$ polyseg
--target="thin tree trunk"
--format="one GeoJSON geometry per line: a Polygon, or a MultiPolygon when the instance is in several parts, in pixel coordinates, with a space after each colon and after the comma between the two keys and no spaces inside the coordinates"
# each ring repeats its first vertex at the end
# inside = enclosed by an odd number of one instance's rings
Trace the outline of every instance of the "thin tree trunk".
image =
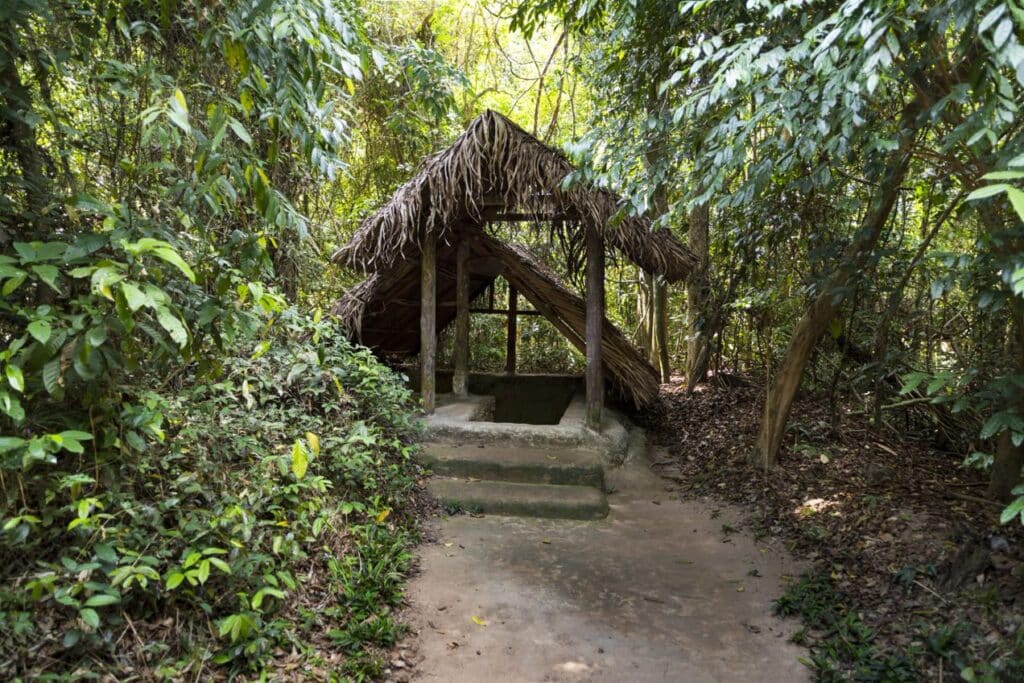
{"type": "Polygon", "coordinates": [[[638,266],[637,289],[637,345],[644,357],[649,359],[651,351],[651,337],[652,319],[650,301],[650,275],[638,266]]]}
{"type": "Polygon", "coordinates": [[[711,334],[708,305],[710,299],[708,287],[709,245],[709,208],[707,204],[702,204],[691,210],[688,240],[689,248],[698,260],[687,285],[688,353],[688,391],[692,392],[694,387],[706,377],[711,357],[711,334]]]}
{"type": "Polygon", "coordinates": [[[1024,466],[1024,443],[1016,447],[1012,442],[1012,431],[1004,430],[999,437],[994,462],[991,469],[988,490],[988,497],[1003,502],[1008,502],[1013,499],[1012,491],[1021,481],[1021,471],[1024,466]]]}
{"type": "Polygon", "coordinates": [[[879,189],[863,221],[859,235],[845,251],[841,263],[829,280],[825,282],[803,316],[796,324],[784,359],[769,388],[756,448],[753,454],[754,463],[768,470],[775,462],[784,437],[792,405],[808,362],[818,341],[827,330],[841,299],[840,293],[851,278],[864,268],[883,231],[898,197],[901,185],[907,173],[916,130],[916,119],[920,105],[914,102],[905,107],[900,123],[900,144],[888,161],[879,189]]]}
{"type": "Polygon", "coordinates": [[[13,54],[0,52],[0,92],[4,95],[0,109],[0,138],[9,149],[13,149],[21,172],[21,183],[25,193],[27,214],[24,218],[23,225],[35,227],[30,234],[18,235],[22,239],[45,239],[49,232],[47,210],[50,199],[49,179],[45,172],[45,154],[36,141],[35,129],[26,121],[31,120],[32,101],[30,92],[21,81],[16,64],[13,60],[13,54]]]}
{"type": "Polygon", "coordinates": [[[653,358],[660,375],[662,382],[669,382],[671,373],[668,344],[668,322],[667,318],[668,298],[667,283],[663,277],[655,276],[653,284],[653,321],[652,326],[655,354],[653,358]]]}

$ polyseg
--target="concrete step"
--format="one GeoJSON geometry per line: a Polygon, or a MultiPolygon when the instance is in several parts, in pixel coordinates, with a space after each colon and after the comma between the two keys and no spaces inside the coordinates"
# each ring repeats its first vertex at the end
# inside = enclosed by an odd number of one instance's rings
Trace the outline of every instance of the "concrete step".
{"type": "Polygon", "coordinates": [[[555,485],[471,480],[434,477],[427,482],[428,491],[436,498],[444,503],[456,503],[467,511],[503,515],[591,520],[604,518],[609,511],[605,495],[598,489],[586,486],[555,485]]]}
{"type": "Polygon", "coordinates": [[[421,462],[436,474],[445,476],[525,483],[588,486],[604,490],[604,467],[598,456],[592,452],[570,449],[461,445],[453,445],[438,443],[427,443],[420,456],[421,462]]]}

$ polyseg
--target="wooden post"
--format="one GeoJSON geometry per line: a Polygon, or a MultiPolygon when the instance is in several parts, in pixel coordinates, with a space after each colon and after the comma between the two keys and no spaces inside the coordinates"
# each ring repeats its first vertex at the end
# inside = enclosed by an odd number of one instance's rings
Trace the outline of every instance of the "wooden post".
{"type": "Polygon", "coordinates": [[[601,343],[605,301],[604,290],[604,249],[602,237],[595,226],[587,226],[586,231],[586,382],[587,426],[596,431],[601,431],[603,405],[603,380],[601,343]]]}
{"type": "Polygon", "coordinates": [[[515,287],[509,282],[507,329],[506,373],[515,375],[516,369],[517,315],[518,293],[515,287]]]}
{"type": "Polygon", "coordinates": [[[453,393],[459,396],[468,396],[469,369],[469,342],[470,322],[469,299],[469,281],[468,270],[469,244],[465,241],[460,241],[457,251],[456,276],[456,323],[454,345],[453,393]]]}
{"type": "Polygon", "coordinates": [[[420,318],[420,359],[422,400],[424,412],[429,415],[435,411],[435,382],[436,344],[437,340],[436,329],[436,236],[425,232],[422,241],[420,318]]]}

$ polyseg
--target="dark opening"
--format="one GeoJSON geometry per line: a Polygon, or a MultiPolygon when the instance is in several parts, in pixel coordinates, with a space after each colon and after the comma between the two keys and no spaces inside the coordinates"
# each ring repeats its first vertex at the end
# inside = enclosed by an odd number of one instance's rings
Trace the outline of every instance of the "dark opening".
{"type": "Polygon", "coordinates": [[[496,384],[490,390],[495,399],[494,421],[531,424],[558,424],[565,412],[575,391],[575,386],[566,382],[550,382],[550,383],[510,381],[496,384]]]}

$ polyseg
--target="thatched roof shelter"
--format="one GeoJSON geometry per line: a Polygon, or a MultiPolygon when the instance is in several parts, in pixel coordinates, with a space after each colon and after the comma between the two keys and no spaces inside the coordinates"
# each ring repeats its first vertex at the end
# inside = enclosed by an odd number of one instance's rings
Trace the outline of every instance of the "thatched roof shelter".
{"type": "Polygon", "coordinates": [[[643,268],[675,282],[685,277],[695,265],[695,256],[667,230],[653,231],[647,217],[628,217],[615,221],[621,199],[609,191],[576,185],[564,190],[563,182],[575,169],[563,153],[541,142],[501,114],[489,110],[474,120],[460,137],[446,150],[427,159],[417,174],[398,189],[386,204],[363,222],[349,242],[333,253],[333,261],[372,274],[400,260],[417,257],[419,240],[426,229],[441,242],[453,243],[453,231],[466,222],[480,224],[504,215],[546,221],[557,217],[578,228],[578,236],[586,224],[597,226],[607,242],[643,268]]]}
{"type": "MultiPolygon", "coordinates": [[[[561,152],[544,144],[500,114],[489,111],[477,118],[448,149],[426,160],[419,172],[399,189],[385,205],[363,222],[350,241],[333,254],[334,261],[368,273],[367,279],[347,292],[334,308],[354,338],[383,354],[420,355],[424,381],[424,406],[432,411],[436,335],[456,320],[456,380],[467,372],[469,304],[501,276],[587,356],[588,424],[600,426],[601,374],[608,377],[614,390],[640,407],[649,404],[658,394],[658,374],[649,363],[603,315],[604,242],[644,268],[673,282],[687,276],[696,259],[668,230],[653,231],[646,217],[619,217],[620,198],[605,190],[563,183],[574,168],[561,152]],[[485,231],[487,223],[515,221],[552,225],[561,239],[587,246],[587,301],[568,290],[543,263],[522,247],[503,244],[485,231]]],[[[509,352],[514,370],[515,293],[509,311],[509,352]]]]}

